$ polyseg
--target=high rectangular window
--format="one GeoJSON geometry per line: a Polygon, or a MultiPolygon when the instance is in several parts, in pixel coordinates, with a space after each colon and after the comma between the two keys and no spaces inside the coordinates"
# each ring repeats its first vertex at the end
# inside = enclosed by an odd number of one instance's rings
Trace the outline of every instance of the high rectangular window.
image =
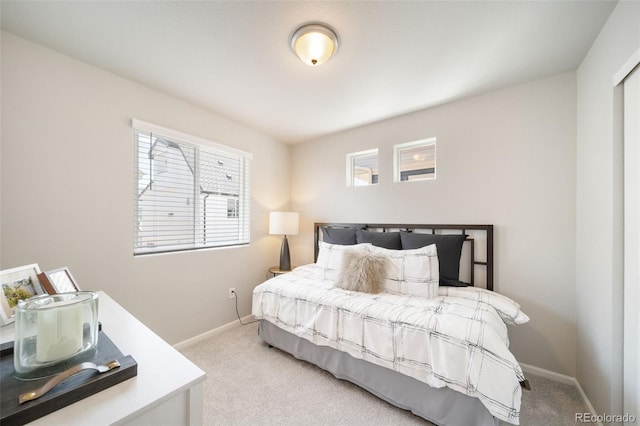
{"type": "Polygon", "coordinates": [[[133,120],[136,150],[135,166],[134,217],[134,255],[248,244],[250,239],[250,174],[251,154],[138,120],[133,120]]]}
{"type": "Polygon", "coordinates": [[[346,158],[347,162],[347,186],[360,186],[373,185],[378,183],[379,174],[378,167],[378,148],[347,154],[346,158]]]}
{"type": "Polygon", "coordinates": [[[436,138],[429,138],[396,145],[394,147],[394,182],[436,179],[436,138]]]}

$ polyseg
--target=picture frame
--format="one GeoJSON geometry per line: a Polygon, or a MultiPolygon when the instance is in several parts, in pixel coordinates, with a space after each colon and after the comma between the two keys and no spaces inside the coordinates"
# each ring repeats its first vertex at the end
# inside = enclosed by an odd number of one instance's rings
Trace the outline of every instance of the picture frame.
{"type": "Polygon", "coordinates": [[[46,271],[38,274],[38,277],[43,289],[49,294],[53,294],[82,291],[71,273],[68,267],[63,267],[55,269],[46,271]]]}
{"type": "Polygon", "coordinates": [[[22,266],[0,271],[0,308],[0,321],[2,326],[12,323],[15,321],[14,312],[19,300],[24,300],[37,295],[44,294],[45,292],[40,283],[38,276],[41,272],[37,263],[22,266]]]}

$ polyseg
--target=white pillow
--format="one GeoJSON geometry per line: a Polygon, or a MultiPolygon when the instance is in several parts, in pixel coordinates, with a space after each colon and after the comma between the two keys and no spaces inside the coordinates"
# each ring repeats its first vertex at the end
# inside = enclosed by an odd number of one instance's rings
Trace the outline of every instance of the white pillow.
{"type": "Polygon", "coordinates": [[[374,246],[367,248],[374,253],[387,256],[389,260],[386,270],[386,278],[383,287],[385,292],[400,294],[411,295],[432,298],[438,296],[439,278],[439,265],[435,243],[418,249],[402,250],[392,250],[374,246]]]}
{"type": "Polygon", "coordinates": [[[319,253],[316,263],[315,274],[315,278],[321,280],[333,280],[337,279],[339,271],[342,265],[344,250],[363,250],[371,244],[344,245],[332,244],[319,241],[319,253]]]}

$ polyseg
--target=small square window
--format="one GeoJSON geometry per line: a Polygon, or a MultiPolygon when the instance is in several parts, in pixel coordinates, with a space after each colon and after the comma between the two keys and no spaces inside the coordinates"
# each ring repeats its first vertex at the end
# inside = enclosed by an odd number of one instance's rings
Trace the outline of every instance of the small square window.
{"type": "Polygon", "coordinates": [[[347,154],[347,186],[360,186],[373,185],[378,183],[378,149],[372,149],[370,150],[347,154]]]}
{"type": "Polygon", "coordinates": [[[400,144],[394,146],[394,182],[425,180],[436,179],[436,139],[432,138],[421,140],[400,144]]]}

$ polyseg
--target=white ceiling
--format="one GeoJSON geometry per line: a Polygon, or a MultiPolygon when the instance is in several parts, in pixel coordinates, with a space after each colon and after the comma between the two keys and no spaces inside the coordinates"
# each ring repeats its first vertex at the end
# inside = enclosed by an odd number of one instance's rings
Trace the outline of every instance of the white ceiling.
{"type": "Polygon", "coordinates": [[[381,1],[78,1],[1,1],[2,29],[125,77],[175,96],[288,143],[296,143],[338,131],[517,83],[576,69],[614,7],[615,1],[381,1]],[[321,67],[311,68],[298,60],[289,49],[289,36],[300,24],[310,21],[324,21],[337,30],[341,45],[337,55],[321,67]]]}

